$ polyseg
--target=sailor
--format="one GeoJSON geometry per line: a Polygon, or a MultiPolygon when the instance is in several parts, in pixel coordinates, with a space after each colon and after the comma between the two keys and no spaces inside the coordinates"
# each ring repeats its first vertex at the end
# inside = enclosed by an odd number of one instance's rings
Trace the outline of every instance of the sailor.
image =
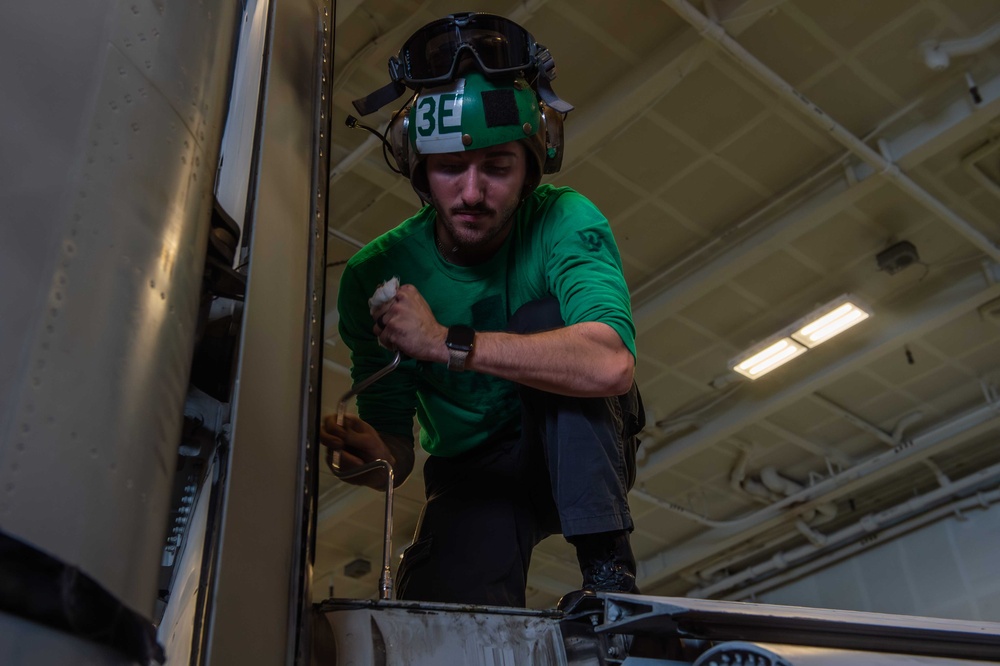
{"type": "MultiPolygon", "coordinates": [[[[543,175],[558,172],[563,158],[563,120],[572,107],[553,93],[554,63],[548,51],[517,23],[489,13],[454,14],[420,28],[390,61],[391,83],[354,104],[361,114],[371,113],[412,89],[410,100],[392,118],[384,135],[400,171],[425,204],[416,214],[360,249],[344,269],[338,301],[340,335],[352,352],[352,376],[358,383],[388,363],[395,350],[404,354],[400,367],[357,397],[358,416],[348,416],[341,427],[332,414],[323,420],[322,443],[338,451],[345,472],[379,458],[391,461],[400,484],[414,465],[414,416],[418,422],[420,444],[429,455],[423,468],[426,500],[413,542],[404,553],[396,582],[400,599],[523,607],[531,550],[545,537],[561,533],[575,548],[582,576],[580,596],[607,590],[637,593],[635,560],[628,539],[633,526],[626,495],[635,478],[635,453],[644,414],[635,383],[635,331],[620,256],[607,219],[590,200],[572,189],[540,183],[543,175]],[[381,284],[383,298],[369,299],[381,284]]],[[[386,476],[373,471],[352,481],[383,488],[386,476]]]]}

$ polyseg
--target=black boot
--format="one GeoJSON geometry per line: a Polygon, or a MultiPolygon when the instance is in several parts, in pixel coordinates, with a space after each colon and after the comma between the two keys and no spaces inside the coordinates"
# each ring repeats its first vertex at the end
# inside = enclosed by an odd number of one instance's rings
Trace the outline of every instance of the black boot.
{"type": "Polygon", "coordinates": [[[636,562],[631,549],[628,532],[624,530],[619,531],[575,536],[568,539],[576,548],[578,560],[583,578],[583,588],[595,591],[610,591],[632,593],[639,593],[636,583],[636,562]]]}
{"type": "Polygon", "coordinates": [[[605,591],[639,594],[640,592],[636,584],[636,562],[630,546],[628,531],[623,530],[618,531],[574,536],[567,539],[576,547],[578,560],[583,578],[582,589],[565,595],[558,603],[559,609],[569,612],[585,599],[594,597],[596,592],[605,591]]]}

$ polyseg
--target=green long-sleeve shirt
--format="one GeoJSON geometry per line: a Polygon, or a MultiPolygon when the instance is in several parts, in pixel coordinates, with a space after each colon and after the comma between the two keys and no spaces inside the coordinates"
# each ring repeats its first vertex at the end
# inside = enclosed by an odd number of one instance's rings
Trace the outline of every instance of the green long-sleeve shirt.
{"type": "MultiPolygon", "coordinates": [[[[599,320],[614,329],[634,356],[635,332],[619,253],[606,218],[588,199],[571,189],[542,185],[518,208],[511,233],[495,256],[484,264],[468,267],[447,263],[435,248],[434,229],[435,211],[430,205],[363,248],[348,262],[343,276],[338,301],[340,335],[352,351],[352,376],[357,383],[388,363],[392,355],[378,344],[367,302],[379,284],[397,275],[401,283],[415,285],[427,302],[442,325],[466,324],[480,331],[505,331],[509,317],[524,303],[551,295],[557,298],[566,325],[599,320]]],[[[357,398],[359,416],[381,432],[410,436],[415,413],[421,427],[421,444],[431,455],[452,456],[487,442],[516,437],[520,426],[517,386],[506,380],[473,372],[455,373],[444,365],[408,360],[357,398]]]]}

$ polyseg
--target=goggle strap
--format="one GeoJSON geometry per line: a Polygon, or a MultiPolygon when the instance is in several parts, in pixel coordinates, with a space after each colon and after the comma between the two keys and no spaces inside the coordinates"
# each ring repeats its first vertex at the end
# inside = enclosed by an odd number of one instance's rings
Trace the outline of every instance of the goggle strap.
{"type": "Polygon", "coordinates": [[[391,82],[362,98],[353,101],[352,103],[357,112],[362,116],[368,115],[377,111],[383,107],[399,98],[407,89],[406,85],[399,81],[391,81],[391,82]]]}
{"type": "Polygon", "coordinates": [[[574,109],[574,106],[559,98],[552,88],[550,79],[546,76],[542,75],[537,78],[537,91],[539,96],[546,105],[558,112],[563,114],[567,114],[574,109]]]}

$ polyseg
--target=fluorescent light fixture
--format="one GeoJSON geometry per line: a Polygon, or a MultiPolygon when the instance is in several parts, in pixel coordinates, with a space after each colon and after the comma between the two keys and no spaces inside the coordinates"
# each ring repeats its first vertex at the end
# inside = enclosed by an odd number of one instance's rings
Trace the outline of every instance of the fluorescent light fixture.
{"type": "Polygon", "coordinates": [[[854,296],[842,295],[773,335],[764,342],[744,352],[730,361],[729,367],[736,372],[750,379],[755,379],[793,359],[814,347],[871,316],[870,309],[860,304],[854,296]]]}
{"type": "Polygon", "coordinates": [[[871,314],[847,297],[841,297],[811,314],[803,320],[804,324],[790,335],[793,339],[808,347],[812,348],[868,318],[871,314]]]}
{"type": "Polygon", "coordinates": [[[784,337],[743,359],[738,359],[730,364],[736,372],[751,379],[755,379],[787,362],[805,352],[807,348],[788,337],[784,337]]]}

